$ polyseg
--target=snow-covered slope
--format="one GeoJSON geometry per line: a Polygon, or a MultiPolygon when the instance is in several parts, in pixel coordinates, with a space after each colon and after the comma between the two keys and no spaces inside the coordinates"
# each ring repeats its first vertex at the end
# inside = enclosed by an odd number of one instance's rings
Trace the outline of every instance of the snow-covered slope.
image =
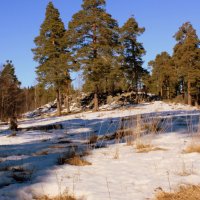
{"type": "Polygon", "coordinates": [[[22,199],[30,200],[34,199],[34,194],[57,195],[67,190],[79,197],[83,196],[88,200],[127,200],[134,199],[138,200],[151,199],[156,190],[162,189],[169,190],[181,183],[200,183],[200,163],[199,154],[195,153],[189,154],[182,154],[183,149],[195,140],[187,133],[196,132],[199,121],[199,110],[189,106],[178,104],[169,104],[158,101],[152,103],[148,103],[107,111],[96,112],[96,113],[89,112],[59,117],[51,117],[25,120],[20,123],[19,127],[23,128],[48,125],[54,123],[62,124],[63,129],[51,130],[46,131],[36,130],[29,131],[23,130],[19,132],[16,136],[8,137],[9,131],[6,131],[7,126],[0,126],[0,146],[0,200],[24,200],[22,199]],[[105,141],[106,148],[94,149],[86,159],[93,165],[81,167],[66,165],[56,165],[57,158],[71,147],[77,148],[83,145],[92,134],[100,135],[111,134],[118,130],[122,117],[143,114],[147,118],[154,116],[167,119],[166,122],[168,127],[163,134],[145,136],[140,140],[150,143],[156,147],[160,147],[166,150],[155,151],[144,153],[137,153],[134,146],[128,146],[124,143],[105,141]],[[13,179],[13,174],[15,174],[18,166],[22,167],[31,172],[30,180],[20,183],[13,179]],[[183,171],[189,172],[187,176],[182,176],[183,171]]]}

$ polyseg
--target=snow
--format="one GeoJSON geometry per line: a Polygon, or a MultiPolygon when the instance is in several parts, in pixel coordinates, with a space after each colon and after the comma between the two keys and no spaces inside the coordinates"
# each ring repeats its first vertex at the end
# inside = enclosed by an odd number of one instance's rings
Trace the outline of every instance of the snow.
{"type": "Polygon", "coordinates": [[[199,120],[200,111],[196,108],[185,105],[177,104],[170,104],[159,101],[151,103],[145,103],[134,106],[128,106],[112,110],[102,111],[94,113],[88,112],[59,117],[51,117],[31,119],[26,119],[20,122],[19,127],[24,128],[36,126],[41,126],[56,123],[61,123],[65,129],[42,131],[20,131],[16,136],[8,137],[10,133],[7,129],[6,125],[0,127],[0,200],[9,200],[13,199],[20,200],[33,200],[35,194],[40,194],[53,196],[58,195],[66,190],[78,197],[83,197],[88,200],[126,200],[135,199],[139,200],[152,199],[156,191],[161,188],[168,191],[175,188],[180,184],[187,183],[200,184],[200,153],[183,154],[183,150],[188,145],[199,141],[188,133],[197,131],[199,120]],[[114,141],[105,141],[107,148],[93,149],[90,155],[84,158],[93,164],[85,167],[65,165],[57,165],[56,162],[58,156],[65,152],[70,147],[84,146],[85,141],[93,134],[102,135],[114,133],[119,128],[122,117],[138,115],[139,114],[144,115],[148,118],[154,116],[166,119],[167,128],[164,133],[156,135],[147,135],[141,138],[142,142],[147,142],[156,147],[160,147],[167,150],[152,151],[147,153],[137,153],[134,146],[129,146],[125,143],[117,143],[114,141]],[[33,173],[30,181],[19,183],[12,179],[12,168],[22,166],[33,173]],[[180,175],[185,171],[189,172],[187,176],[180,175]],[[4,170],[5,166],[9,166],[10,170],[4,170]],[[116,159],[114,159],[117,152],[120,156],[116,159]]]}

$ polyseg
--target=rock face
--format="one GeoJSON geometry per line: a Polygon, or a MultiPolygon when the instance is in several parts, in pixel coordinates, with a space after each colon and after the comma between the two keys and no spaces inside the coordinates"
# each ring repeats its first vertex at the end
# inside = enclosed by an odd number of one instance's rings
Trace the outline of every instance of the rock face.
{"type": "Polygon", "coordinates": [[[26,131],[39,130],[46,131],[50,130],[63,129],[63,125],[61,124],[48,124],[50,125],[37,126],[25,128],[23,128],[17,129],[21,131],[26,131]]]}
{"type": "MultiPolygon", "coordinates": [[[[114,95],[109,95],[106,93],[102,93],[98,95],[98,98],[99,110],[110,110],[122,107],[123,106],[129,105],[136,104],[140,102],[149,102],[155,100],[159,100],[159,97],[149,93],[147,94],[143,92],[138,92],[137,94],[134,92],[130,92],[118,91],[117,93],[116,91],[114,95]]],[[[80,92],[82,93],[71,95],[69,96],[69,100],[70,106],[69,106],[70,113],[76,113],[93,109],[94,107],[94,93],[88,93],[80,92]]],[[[24,119],[25,118],[33,118],[43,116],[48,116],[56,113],[57,105],[56,100],[54,101],[49,103],[36,109],[36,110],[23,114],[24,119]]],[[[68,114],[69,112],[63,105],[62,110],[63,114],[68,114]]]]}

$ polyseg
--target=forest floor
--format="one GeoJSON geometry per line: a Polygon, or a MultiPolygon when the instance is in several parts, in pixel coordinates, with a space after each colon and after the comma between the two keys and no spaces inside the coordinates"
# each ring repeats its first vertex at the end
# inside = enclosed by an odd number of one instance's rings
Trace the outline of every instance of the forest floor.
{"type": "Polygon", "coordinates": [[[43,195],[52,196],[58,196],[64,193],[76,196],[77,199],[94,200],[141,200],[154,199],[157,192],[163,191],[172,191],[182,184],[200,184],[200,110],[186,105],[165,103],[160,101],[149,103],[145,103],[107,111],[94,112],[88,112],[58,117],[40,117],[32,119],[24,119],[19,122],[20,131],[16,132],[9,131],[6,125],[0,127],[0,200],[31,200],[43,195]],[[51,124],[55,125],[56,129],[48,128],[51,124]],[[123,132],[120,137],[114,133],[118,133],[123,132]]]}

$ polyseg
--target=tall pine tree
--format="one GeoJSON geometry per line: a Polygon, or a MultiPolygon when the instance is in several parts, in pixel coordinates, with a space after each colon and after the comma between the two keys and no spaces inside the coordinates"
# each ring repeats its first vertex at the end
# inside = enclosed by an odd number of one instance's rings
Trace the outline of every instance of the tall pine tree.
{"type": "Polygon", "coordinates": [[[122,67],[130,87],[137,92],[138,90],[138,86],[139,82],[141,79],[142,75],[146,72],[142,67],[143,62],[142,57],[145,53],[145,50],[142,43],[138,42],[138,36],[140,36],[145,30],[144,28],[140,27],[134,18],[135,17],[130,17],[120,30],[120,35],[121,35],[120,39],[123,49],[122,57],[123,59],[123,67],[122,67]]]}
{"type": "Polygon", "coordinates": [[[116,55],[118,44],[118,25],[116,21],[106,12],[105,8],[106,4],[105,0],[83,0],[82,9],[77,13],[73,16],[72,20],[69,24],[69,30],[67,34],[72,38],[70,39],[74,56],[75,56],[77,62],[83,71],[84,78],[86,83],[90,83],[90,87],[94,93],[94,111],[98,111],[98,93],[101,88],[101,85],[106,82],[108,78],[112,68],[114,67],[114,63],[113,59],[116,55]]]}
{"type": "Polygon", "coordinates": [[[149,62],[149,66],[153,67],[152,68],[151,85],[151,92],[155,93],[163,98],[165,98],[169,99],[173,96],[174,96],[175,91],[175,87],[177,78],[177,74],[175,69],[173,61],[170,55],[166,52],[162,52],[162,53],[157,55],[155,59],[155,60],[149,62]]]}
{"type": "Polygon", "coordinates": [[[61,96],[60,91],[61,87],[66,81],[70,80],[70,76],[69,71],[71,67],[69,63],[70,54],[68,48],[67,41],[65,38],[65,33],[66,31],[63,23],[61,20],[59,12],[54,6],[52,2],[50,2],[46,9],[45,19],[41,26],[40,31],[40,36],[36,37],[34,41],[37,47],[32,50],[34,54],[34,58],[39,64],[36,71],[37,73],[39,82],[45,85],[52,85],[56,91],[57,103],[57,110],[59,116],[61,113],[61,96]]]}
{"type": "Polygon", "coordinates": [[[200,62],[199,64],[200,56],[200,51],[199,46],[200,42],[195,30],[191,24],[192,23],[186,22],[180,27],[178,32],[174,36],[177,42],[177,43],[174,48],[174,52],[173,56],[177,70],[179,75],[179,79],[182,84],[182,89],[184,93],[187,91],[187,100],[189,105],[193,104],[192,103],[192,97],[193,95],[197,102],[199,94],[200,71],[200,62]]]}
{"type": "Polygon", "coordinates": [[[0,103],[1,101],[0,108],[0,116],[2,121],[5,120],[7,120],[9,118],[15,117],[18,115],[22,105],[21,106],[21,102],[22,100],[20,94],[21,96],[20,84],[21,84],[18,80],[15,74],[15,71],[14,66],[11,61],[8,60],[3,66],[3,68],[1,72],[0,73],[0,103]]]}

